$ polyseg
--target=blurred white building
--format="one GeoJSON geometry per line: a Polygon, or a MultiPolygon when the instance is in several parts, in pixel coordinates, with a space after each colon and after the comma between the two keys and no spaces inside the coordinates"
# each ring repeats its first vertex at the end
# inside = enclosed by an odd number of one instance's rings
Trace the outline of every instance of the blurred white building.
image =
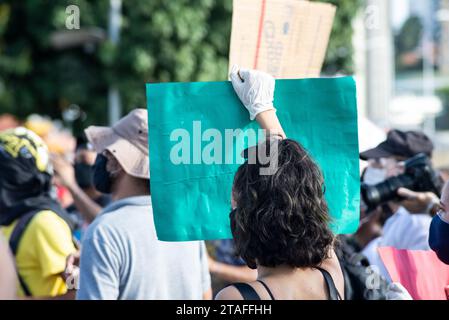
{"type": "Polygon", "coordinates": [[[367,0],[366,4],[354,26],[354,40],[356,72],[358,87],[359,114],[385,130],[390,128],[409,129],[419,129],[423,130],[432,137],[441,155],[441,164],[445,162],[449,163],[449,130],[449,114],[447,117],[448,131],[436,131],[435,120],[437,116],[446,114],[449,110],[444,110],[442,102],[435,93],[438,89],[449,87],[449,0],[367,0]],[[408,18],[413,15],[420,18],[423,28],[423,36],[419,41],[418,56],[423,62],[422,70],[398,75],[395,70],[396,61],[394,40],[397,33],[408,18]]]}

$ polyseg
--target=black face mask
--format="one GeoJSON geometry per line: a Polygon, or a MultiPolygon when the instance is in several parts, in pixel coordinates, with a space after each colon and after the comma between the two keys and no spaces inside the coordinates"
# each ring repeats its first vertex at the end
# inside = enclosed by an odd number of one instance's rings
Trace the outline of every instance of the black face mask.
{"type": "Polygon", "coordinates": [[[75,176],[77,183],[82,189],[86,189],[93,186],[93,166],[89,165],[85,163],[75,163],[74,168],[75,172],[75,176]]]}
{"type": "Polygon", "coordinates": [[[102,154],[98,154],[96,158],[95,163],[93,167],[93,183],[95,188],[100,192],[108,194],[111,193],[112,184],[112,180],[110,174],[106,169],[108,158],[102,154]]]}

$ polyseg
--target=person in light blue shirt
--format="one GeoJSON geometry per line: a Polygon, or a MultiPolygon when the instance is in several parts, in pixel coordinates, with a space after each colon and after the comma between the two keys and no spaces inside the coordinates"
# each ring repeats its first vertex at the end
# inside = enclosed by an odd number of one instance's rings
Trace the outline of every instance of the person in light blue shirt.
{"type": "Polygon", "coordinates": [[[207,252],[203,241],[179,242],[162,242],[157,239],[153,218],[149,179],[148,134],[147,113],[146,109],[136,109],[118,122],[112,128],[102,127],[89,127],[85,133],[98,154],[94,168],[94,183],[97,190],[104,193],[111,193],[113,202],[105,208],[89,227],[83,241],[80,260],[80,273],[77,296],[81,300],[97,300],[101,299],[114,300],[179,299],[210,299],[212,294],[207,252]]]}

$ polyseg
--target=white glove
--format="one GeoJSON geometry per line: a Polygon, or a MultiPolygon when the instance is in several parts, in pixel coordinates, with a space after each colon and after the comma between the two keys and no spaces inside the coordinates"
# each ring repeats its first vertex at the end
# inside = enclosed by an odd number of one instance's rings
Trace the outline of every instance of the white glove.
{"type": "Polygon", "coordinates": [[[386,299],[389,300],[413,300],[413,299],[407,290],[399,283],[391,283],[388,287],[388,289],[386,295],[386,299]]]}
{"type": "Polygon", "coordinates": [[[273,105],[275,84],[275,79],[270,75],[262,71],[242,69],[238,70],[238,67],[234,65],[230,74],[230,78],[235,91],[241,101],[249,112],[251,120],[254,120],[259,113],[269,110],[275,110],[273,105]]]}

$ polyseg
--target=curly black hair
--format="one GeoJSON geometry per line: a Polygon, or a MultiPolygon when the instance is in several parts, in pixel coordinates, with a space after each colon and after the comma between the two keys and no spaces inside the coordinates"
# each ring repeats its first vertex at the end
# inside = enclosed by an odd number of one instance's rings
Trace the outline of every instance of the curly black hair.
{"type": "Polygon", "coordinates": [[[258,162],[247,161],[239,167],[234,179],[233,196],[236,206],[230,215],[232,232],[235,239],[236,253],[244,259],[249,267],[254,269],[259,265],[270,267],[285,265],[300,268],[315,267],[328,257],[335,237],[329,227],[330,218],[327,205],[324,196],[324,180],[320,169],[302,146],[295,141],[287,139],[278,142],[277,162],[277,170],[271,175],[261,175],[259,169],[265,165],[258,162]]]}

